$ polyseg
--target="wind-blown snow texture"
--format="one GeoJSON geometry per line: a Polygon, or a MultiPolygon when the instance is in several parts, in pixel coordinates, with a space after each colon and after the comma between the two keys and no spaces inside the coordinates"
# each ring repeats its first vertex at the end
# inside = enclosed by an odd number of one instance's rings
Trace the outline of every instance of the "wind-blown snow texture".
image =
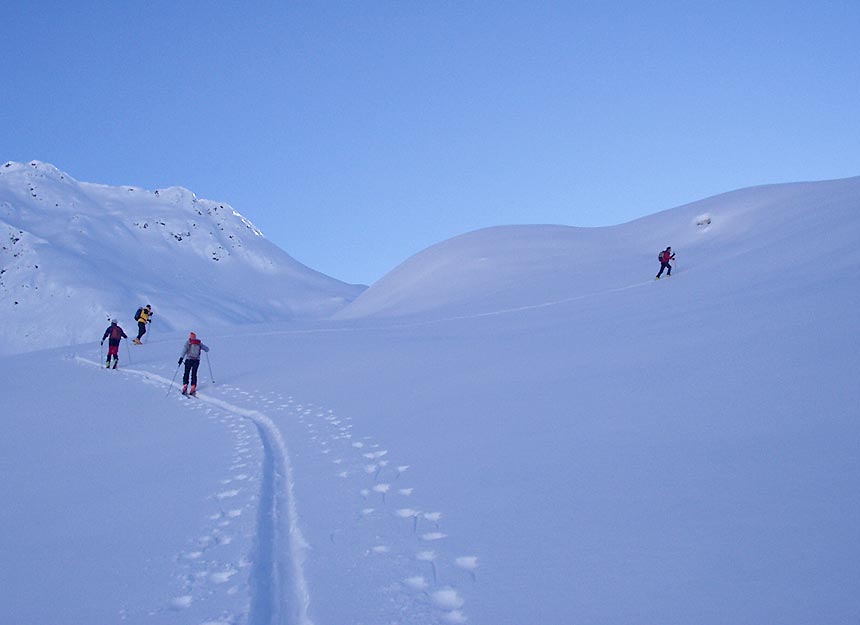
{"type": "Polygon", "coordinates": [[[0,622],[38,624],[114,622],[157,624],[524,624],[855,624],[860,616],[860,501],[856,385],[860,255],[860,179],[744,189],[612,228],[512,227],[483,230],[439,244],[410,259],[340,312],[338,320],[195,329],[210,347],[197,400],[182,398],[172,380],[184,333],[157,335],[148,345],[120,348],[120,370],[103,370],[99,343],[0,358],[4,411],[0,466],[7,488],[0,516],[0,622]],[[671,278],[655,281],[656,253],[670,244],[679,260],[671,278]]]}
{"type": "Polygon", "coordinates": [[[303,266],[270,242],[247,220],[228,205],[196,198],[189,190],[177,187],[152,192],[132,187],[115,187],[79,182],[50,165],[35,161],[25,164],[9,162],[0,167],[0,318],[0,355],[92,340],[94,326],[105,325],[111,317],[134,327],[133,312],[149,302],[154,308],[153,329],[169,331],[190,323],[208,326],[326,316],[352,300],[364,288],[345,284],[303,266]]]}

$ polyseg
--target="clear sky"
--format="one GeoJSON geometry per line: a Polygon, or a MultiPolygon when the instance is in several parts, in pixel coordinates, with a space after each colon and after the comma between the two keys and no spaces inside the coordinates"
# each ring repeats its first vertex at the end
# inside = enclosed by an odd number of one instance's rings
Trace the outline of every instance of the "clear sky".
{"type": "Polygon", "coordinates": [[[204,198],[227,202],[254,222],[274,242],[303,263],[341,280],[369,284],[424,247],[477,228],[501,224],[552,223],[580,226],[610,225],[747,185],[860,176],[860,3],[856,0],[776,1],[700,0],[554,2],[371,0],[303,2],[101,1],[5,1],[0,12],[0,160],[48,161],[81,181],[155,188],[182,185],[204,198]]]}

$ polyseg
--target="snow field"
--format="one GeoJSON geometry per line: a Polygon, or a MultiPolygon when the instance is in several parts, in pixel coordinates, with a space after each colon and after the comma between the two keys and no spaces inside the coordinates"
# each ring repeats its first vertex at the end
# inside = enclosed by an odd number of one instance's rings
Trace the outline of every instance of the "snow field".
{"type": "MultiPolygon", "coordinates": [[[[206,517],[208,531],[189,539],[189,548],[176,555],[178,589],[166,605],[149,610],[148,616],[170,620],[170,612],[188,614],[195,608],[203,616],[205,605],[221,594],[218,604],[235,606],[207,616],[214,623],[259,623],[280,621],[312,625],[313,594],[303,571],[308,545],[302,533],[303,522],[292,491],[293,470],[280,429],[290,423],[304,431],[303,440],[331,465],[330,477],[353,486],[351,501],[336,501],[347,527],[332,529],[328,538],[333,547],[360,537],[367,542],[350,544],[347,551],[361,550],[369,569],[397,570],[402,576],[376,580],[375,597],[362,585],[362,607],[372,619],[422,615],[424,622],[467,623],[466,596],[469,586],[477,582],[478,556],[453,554],[439,548],[449,535],[440,530],[445,516],[441,511],[399,507],[419,499],[408,483],[409,464],[392,462],[393,453],[369,435],[355,437],[350,417],[338,417],[332,410],[296,402],[291,395],[248,391],[229,384],[212,386],[201,379],[197,398],[185,398],[165,374],[127,366],[115,372],[129,381],[171,390],[166,400],[220,424],[236,437],[228,475],[217,482],[219,487],[210,496],[219,509],[206,517]],[[244,547],[254,543],[248,553],[234,553],[233,561],[224,560],[224,548],[233,544],[231,525],[256,513],[255,526],[245,524],[244,547]],[[440,568],[448,571],[448,577],[440,580],[440,568]],[[390,559],[380,566],[373,558],[390,559]]],[[[99,362],[77,357],[79,363],[100,369],[99,362]]]]}
{"type": "Polygon", "coordinates": [[[340,321],[194,329],[212,349],[217,385],[204,367],[197,400],[167,392],[185,334],[154,333],[143,347],[122,346],[118,372],[99,367],[97,343],[0,359],[4,417],[0,465],[8,490],[0,514],[0,622],[71,625],[121,621],[129,625],[269,625],[508,623],[719,625],[730,623],[853,624],[860,609],[854,582],[860,575],[856,383],[860,256],[856,180],[743,190],[613,228],[515,227],[483,230],[425,251],[368,291],[340,321]],[[654,253],[670,243],[679,255],[678,275],[655,283],[654,253]],[[827,249],[826,267],[804,252],[827,249]]]}

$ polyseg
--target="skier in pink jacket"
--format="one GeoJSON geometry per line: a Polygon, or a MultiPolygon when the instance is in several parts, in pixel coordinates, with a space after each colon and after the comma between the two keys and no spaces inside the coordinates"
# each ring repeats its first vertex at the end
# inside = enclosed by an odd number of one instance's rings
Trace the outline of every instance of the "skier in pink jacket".
{"type": "Polygon", "coordinates": [[[194,332],[190,332],[190,335],[184,345],[183,350],[178,362],[181,365],[185,360],[185,368],[183,378],[182,394],[195,396],[197,387],[197,374],[200,362],[201,351],[209,352],[209,348],[199,340],[194,332]],[[189,391],[189,380],[191,385],[189,391]]]}

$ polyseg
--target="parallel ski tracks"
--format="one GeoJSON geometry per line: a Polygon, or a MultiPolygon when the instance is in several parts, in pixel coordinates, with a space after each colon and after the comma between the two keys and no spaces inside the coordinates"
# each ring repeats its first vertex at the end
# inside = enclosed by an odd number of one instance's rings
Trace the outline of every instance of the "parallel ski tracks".
{"type": "MultiPolygon", "coordinates": [[[[309,615],[310,596],[303,568],[308,547],[300,529],[299,517],[293,493],[293,472],[286,444],[278,428],[270,418],[258,410],[247,409],[207,395],[198,395],[196,399],[248,420],[255,425],[264,452],[253,556],[254,563],[250,578],[251,593],[249,625],[314,625],[309,615]]],[[[123,368],[122,373],[135,375],[164,386],[170,386],[171,380],[147,371],[123,368]]],[[[79,362],[96,366],[100,364],[78,356],[79,362]]]]}

